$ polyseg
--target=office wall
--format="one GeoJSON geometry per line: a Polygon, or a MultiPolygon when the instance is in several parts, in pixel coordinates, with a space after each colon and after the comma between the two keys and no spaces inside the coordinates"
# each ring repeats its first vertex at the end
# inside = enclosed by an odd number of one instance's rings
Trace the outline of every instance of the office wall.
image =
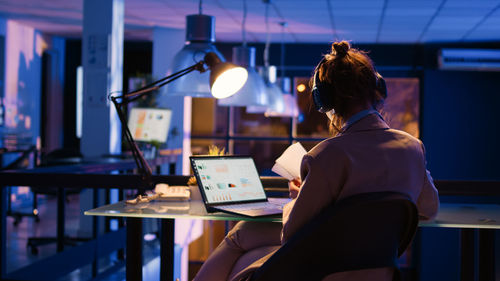
{"type": "Polygon", "coordinates": [[[499,120],[498,112],[500,103],[500,72],[489,72],[443,71],[429,70],[425,72],[423,106],[423,138],[427,148],[428,164],[435,178],[440,179],[465,180],[500,180],[499,165],[500,148],[498,144],[500,139],[499,120]]]}
{"type": "MultiPolygon", "coordinates": [[[[63,142],[65,148],[79,148],[80,142],[76,135],[76,68],[81,65],[81,40],[77,39],[67,39],[65,42],[65,68],[64,103],[64,124],[63,128],[64,132],[63,142]]],[[[124,42],[123,81],[123,91],[128,92],[128,81],[130,77],[135,77],[139,75],[150,74],[152,67],[152,43],[141,41],[124,42]]]]}
{"type": "Polygon", "coordinates": [[[14,21],[8,20],[5,25],[6,46],[5,49],[5,94],[4,99],[6,111],[5,118],[5,132],[22,136],[30,140],[34,144],[40,135],[40,109],[41,99],[40,95],[41,75],[41,57],[46,44],[40,32],[32,28],[24,26],[14,21]]]}
{"type": "MultiPolygon", "coordinates": [[[[35,145],[42,135],[42,105],[44,101],[42,95],[42,87],[46,86],[47,94],[54,93],[64,82],[64,43],[64,39],[45,35],[33,28],[21,24],[15,21],[5,19],[0,17],[0,35],[5,38],[1,51],[3,52],[4,62],[2,62],[2,79],[3,100],[5,107],[5,124],[1,132],[2,139],[7,136],[14,136],[20,145],[35,145]],[[42,85],[43,56],[45,52],[51,54],[50,68],[46,68],[52,73],[46,73],[46,77],[50,79],[49,84],[42,85]]],[[[51,107],[51,112],[62,110],[62,105],[57,108],[51,107]]],[[[62,97],[52,99],[57,100],[62,97]]]]}
{"type": "MultiPolygon", "coordinates": [[[[482,72],[426,70],[423,82],[422,108],[423,112],[422,120],[423,138],[427,151],[428,166],[434,178],[452,180],[489,180],[496,181],[500,180],[499,165],[500,149],[498,142],[500,135],[498,120],[498,107],[500,103],[500,72],[482,72]]],[[[459,231],[455,229],[430,229],[421,230],[420,264],[418,268],[421,280],[459,280],[460,264],[460,254],[459,250],[460,236],[459,231]]],[[[441,201],[461,201],[498,202],[496,198],[472,198],[462,197],[450,198],[442,197],[441,201]]],[[[496,277],[500,276],[500,260],[496,258],[496,277]]],[[[500,232],[496,231],[496,241],[500,241],[500,232]]],[[[496,253],[500,250],[499,243],[496,243],[496,253]]]]}
{"type": "Polygon", "coordinates": [[[42,56],[41,83],[41,97],[42,101],[41,108],[41,145],[46,153],[59,149],[63,148],[63,127],[64,95],[63,91],[65,74],[64,71],[65,49],[65,39],[58,37],[45,37],[49,46],[44,52],[42,56]]]}
{"type": "MultiPolygon", "coordinates": [[[[1,118],[0,123],[0,133],[1,131],[5,125],[5,114],[3,106],[4,89],[5,69],[5,47],[6,21],[2,18],[0,16],[0,102],[2,107],[2,111],[0,117],[1,118]]],[[[0,139],[0,146],[4,146],[3,145],[1,138],[0,139]]]]}

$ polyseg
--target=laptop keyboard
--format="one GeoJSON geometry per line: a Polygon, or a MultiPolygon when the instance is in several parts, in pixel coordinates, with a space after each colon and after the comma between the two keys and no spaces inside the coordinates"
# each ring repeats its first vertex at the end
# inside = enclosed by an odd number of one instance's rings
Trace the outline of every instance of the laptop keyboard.
{"type": "Polygon", "coordinates": [[[257,203],[252,203],[236,204],[224,206],[217,206],[218,209],[229,210],[245,211],[249,210],[264,209],[280,209],[284,208],[281,205],[273,203],[267,202],[255,202],[257,203]]]}

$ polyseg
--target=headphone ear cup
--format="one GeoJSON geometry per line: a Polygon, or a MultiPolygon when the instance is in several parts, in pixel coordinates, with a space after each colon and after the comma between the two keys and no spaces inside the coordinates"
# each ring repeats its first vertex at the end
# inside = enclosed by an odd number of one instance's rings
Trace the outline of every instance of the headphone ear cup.
{"type": "Polygon", "coordinates": [[[322,113],[326,113],[326,112],[331,110],[334,107],[332,107],[328,104],[329,103],[324,101],[324,96],[325,95],[321,94],[325,92],[325,90],[319,90],[323,87],[320,86],[320,87],[317,86],[313,88],[312,93],[313,100],[316,110],[322,113]]]}
{"type": "Polygon", "coordinates": [[[314,75],[314,83],[312,91],[312,95],[314,104],[317,111],[324,113],[329,111],[333,109],[333,94],[331,85],[321,83],[319,79],[319,74],[318,70],[321,65],[325,60],[324,58],[316,68],[314,75]]]}
{"type": "Polygon", "coordinates": [[[387,97],[387,89],[385,80],[382,75],[380,75],[377,71],[376,73],[376,89],[382,96],[385,100],[387,97]]]}

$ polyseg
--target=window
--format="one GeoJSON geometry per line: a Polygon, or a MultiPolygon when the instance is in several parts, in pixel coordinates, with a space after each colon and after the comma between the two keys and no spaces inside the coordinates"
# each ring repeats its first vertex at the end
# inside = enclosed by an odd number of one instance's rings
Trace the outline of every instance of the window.
{"type": "MultiPolygon", "coordinates": [[[[310,98],[309,77],[295,77],[294,82],[294,94],[299,110],[298,118],[282,117],[266,117],[262,114],[251,114],[246,112],[244,108],[235,107],[231,108],[218,106],[215,99],[193,98],[192,139],[191,145],[193,154],[208,154],[208,145],[215,145],[229,153],[251,155],[254,159],[261,175],[275,175],[271,170],[275,160],[292,142],[299,141],[308,151],[319,142],[330,136],[329,130],[328,119],[325,115],[316,111],[310,98]]],[[[416,137],[420,135],[419,126],[420,104],[418,78],[386,78],[388,93],[388,98],[384,107],[383,116],[391,127],[405,131],[416,137]]]]}

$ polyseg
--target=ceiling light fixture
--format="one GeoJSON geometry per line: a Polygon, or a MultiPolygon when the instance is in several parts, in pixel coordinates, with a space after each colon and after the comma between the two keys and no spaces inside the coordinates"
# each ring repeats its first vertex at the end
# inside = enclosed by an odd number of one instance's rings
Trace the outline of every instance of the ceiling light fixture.
{"type": "MultiPolygon", "coordinates": [[[[199,14],[189,15],[186,16],[186,42],[184,46],[174,57],[170,73],[176,72],[204,59],[205,54],[212,52],[216,54],[223,63],[225,60],[221,53],[214,47],[215,37],[215,17],[202,14],[202,1],[200,0],[199,5],[199,14]]],[[[202,97],[210,97],[212,96],[208,81],[209,81],[209,72],[190,77],[181,77],[167,86],[165,91],[170,95],[202,97]]]]}
{"type": "Polygon", "coordinates": [[[299,110],[295,96],[291,93],[291,85],[290,78],[285,76],[285,66],[284,62],[285,58],[285,45],[284,41],[285,33],[285,28],[289,25],[284,21],[278,23],[281,27],[281,47],[280,66],[281,70],[280,77],[277,83],[281,91],[284,102],[284,110],[280,111],[274,111],[270,110],[266,111],[265,115],[269,117],[290,117],[294,118],[298,117],[299,110]]]}
{"type": "Polygon", "coordinates": [[[268,100],[264,82],[260,75],[257,72],[255,68],[255,59],[256,49],[253,47],[248,47],[246,40],[246,26],[245,28],[247,13],[247,9],[246,0],[243,0],[243,9],[242,32],[243,41],[241,46],[233,47],[233,63],[241,66],[247,69],[248,73],[248,79],[244,86],[234,95],[228,98],[218,100],[218,106],[267,106],[268,100]]]}
{"type": "Polygon", "coordinates": [[[266,106],[256,107],[255,106],[246,108],[246,113],[265,113],[270,112],[279,113],[283,113],[285,109],[285,105],[282,92],[280,88],[276,85],[276,80],[277,74],[276,67],[269,64],[269,52],[271,37],[269,25],[269,10],[270,0],[263,0],[265,7],[265,15],[266,37],[266,41],[264,51],[264,67],[259,71],[265,83],[265,88],[267,97],[269,101],[266,106]]]}

